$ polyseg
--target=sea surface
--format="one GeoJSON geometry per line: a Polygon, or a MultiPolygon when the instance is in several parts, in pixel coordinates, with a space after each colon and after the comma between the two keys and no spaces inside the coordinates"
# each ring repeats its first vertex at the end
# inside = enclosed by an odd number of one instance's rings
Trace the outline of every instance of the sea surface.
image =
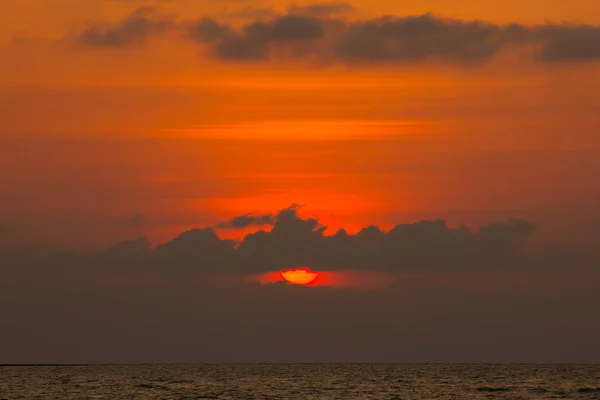
{"type": "Polygon", "coordinates": [[[452,365],[435,364],[425,365],[339,364],[291,365],[257,364],[253,365],[135,365],[85,366],[0,366],[0,399],[54,399],[58,400],[113,399],[363,399],[400,399],[404,400],[449,399],[600,399],[600,365],[452,365]]]}

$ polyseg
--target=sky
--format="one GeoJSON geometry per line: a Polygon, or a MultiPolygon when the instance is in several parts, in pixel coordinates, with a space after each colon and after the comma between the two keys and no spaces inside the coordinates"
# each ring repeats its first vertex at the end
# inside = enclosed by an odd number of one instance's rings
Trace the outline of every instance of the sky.
{"type": "Polygon", "coordinates": [[[8,340],[0,344],[0,362],[357,362],[600,362],[593,338],[600,334],[600,321],[591,317],[600,300],[592,284],[600,279],[600,135],[600,7],[596,0],[483,2],[471,0],[356,0],[350,3],[267,0],[9,0],[0,2],[0,313],[8,340]],[[305,266],[321,273],[316,285],[300,288],[283,282],[278,270],[305,266]]]}

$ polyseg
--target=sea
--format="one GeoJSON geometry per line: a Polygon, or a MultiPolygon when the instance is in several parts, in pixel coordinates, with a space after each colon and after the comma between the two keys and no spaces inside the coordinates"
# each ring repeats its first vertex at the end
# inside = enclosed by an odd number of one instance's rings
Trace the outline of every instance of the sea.
{"type": "Polygon", "coordinates": [[[106,399],[160,399],[164,400],[221,399],[389,399],[405,400],[444,399],[600,399],[600,365],[521,365],[469,364],[463,365],[425,364],[403,365],[365,364],[258,364],[220,365],[93,365],[71,366],[0,366],[0,399],[14,400],[21,399],[67,400],[106,399]]]}

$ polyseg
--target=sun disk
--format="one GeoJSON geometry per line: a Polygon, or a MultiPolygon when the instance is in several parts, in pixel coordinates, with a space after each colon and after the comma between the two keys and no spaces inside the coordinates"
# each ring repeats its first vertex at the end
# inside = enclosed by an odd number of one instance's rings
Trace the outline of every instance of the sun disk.
{"type": "Polygon", "coordinates": [[[301,285],[307,285],[314,282],[319,274],[316,272],[312,271],[308,268],[299,268],[295,269],[281,270],[281,276],[288,282],[292,284],[301,285]]]}

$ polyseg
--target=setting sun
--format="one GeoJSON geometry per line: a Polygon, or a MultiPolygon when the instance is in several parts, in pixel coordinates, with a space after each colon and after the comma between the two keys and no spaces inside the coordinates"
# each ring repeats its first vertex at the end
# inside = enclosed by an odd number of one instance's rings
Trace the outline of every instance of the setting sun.
{"type": "Polygon", "coordinates": [[[299,268],[297,269],[290,269],[281,271],[281,276],[288,282],[292,284],[301,285],[307,285],[313,283],[319,275],[317,272],[312,271],[308,268],[299,268]]]}

